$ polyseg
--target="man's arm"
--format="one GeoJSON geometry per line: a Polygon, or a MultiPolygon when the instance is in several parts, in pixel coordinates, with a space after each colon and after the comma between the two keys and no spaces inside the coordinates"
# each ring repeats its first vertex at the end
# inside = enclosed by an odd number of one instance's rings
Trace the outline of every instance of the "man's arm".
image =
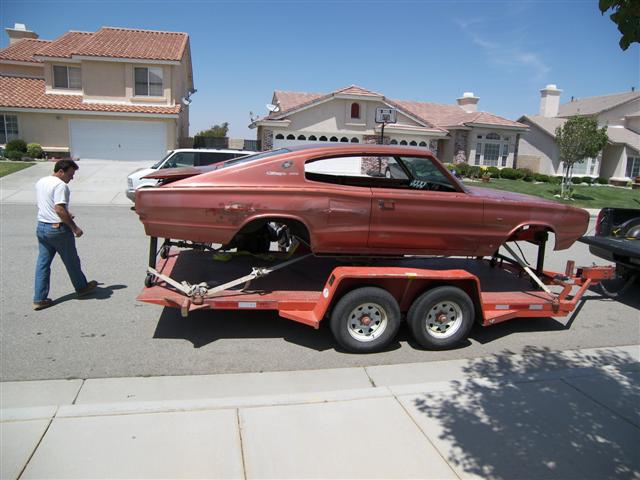
{"type": "Polygon", "coordinates": [[[70,228],[76,237],[79,237],[83,235],[83,231],[76,225],[73,219],[73,216],[69,213],[67,209],[66,204],[55,204],[55,211],[65,225],[66,224],[70,228]]]}

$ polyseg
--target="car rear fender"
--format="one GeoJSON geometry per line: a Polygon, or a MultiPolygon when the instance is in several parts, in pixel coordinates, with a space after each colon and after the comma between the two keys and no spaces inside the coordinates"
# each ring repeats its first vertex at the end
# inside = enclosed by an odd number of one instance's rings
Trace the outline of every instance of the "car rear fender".
{"type": "Polygon", "coordinates": [[[256,215],[245,219],[237,233],[251,233],[257,231],[262,225],[271,222],[286,224],[292,229],[292,234],[297,236],[310,243],[310,230],[308,225],[300,218],[293,215],[256,215]]]}
{"type": "Polygon", "coordinates": [[[556,230],[551,224],[544,222],[523,222],[510,231],[506,241],[522,240],[529,241],[535,241],[535,233],[541,232],[554,233],[554,250],[557,245],[556,230]]]}

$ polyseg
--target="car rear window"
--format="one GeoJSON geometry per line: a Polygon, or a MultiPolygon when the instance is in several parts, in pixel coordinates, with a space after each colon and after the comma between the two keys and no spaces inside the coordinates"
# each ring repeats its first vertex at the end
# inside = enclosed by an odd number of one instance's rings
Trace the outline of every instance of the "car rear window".
{"type": "Polygon", "coordinates": [[[213,164],[240,157],[247,156],[246,153],[220,152],[199,152],[199,163],[201,166],[213,164]]]}
{"type": "Polygon", "coordinates": [[[282,149],[268,151],[259,153],[254,155],[250,155],[228,160],[224,162],[220,168],[224,168],[244,163],[269,157],[282,154],[291,152],[292,151],[286,148],[280,148],[282,149]]]}

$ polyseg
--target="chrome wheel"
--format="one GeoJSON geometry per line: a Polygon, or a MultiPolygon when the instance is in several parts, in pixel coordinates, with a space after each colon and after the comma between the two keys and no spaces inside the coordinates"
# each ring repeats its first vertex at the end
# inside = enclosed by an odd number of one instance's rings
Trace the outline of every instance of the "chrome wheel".
{"type": "Polygon", "coordinates": [[[460,328],[463,323],[463,313],[461,307],[456,302],[450,301],[442,301],[433,305],[426,315],[425,320],[425,327],[428,334],[437,338],[447,338],[455,334],[460,328]]]}
{"type": "Polygon", "coordinates": [[[379,337],[386,329],[388,322],[388,317],[385,309],[377,303],[367,302],[356,306],[350,313],[348,317],[348,331],[351,337],[360,342],[369,342],[379,337]]]}

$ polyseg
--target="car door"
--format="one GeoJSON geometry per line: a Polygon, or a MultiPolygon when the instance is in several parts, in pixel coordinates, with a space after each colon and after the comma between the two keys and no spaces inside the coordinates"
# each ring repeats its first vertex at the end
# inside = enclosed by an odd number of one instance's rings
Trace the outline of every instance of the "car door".
{"type": "Polygon", "coordinates": [[[304,197],[306,216],[313,227],[314,250],[326,253],[335,253],[361,251],[366,253],[371,210],[371,188],[358,182],[361,175],[361,157],[345,156],[328,159],[321,159],[305,164],[305,178],[308,185],[304,197]]]}
{"type": "Polygon", "coordinates": [[[372,188],[372,207],[368,246],[375,250],[403,251],[407,253],[460,255],[473,254],[477,248],[482,229],[483,219],[483,202],[464,192],[457,191],[455,185],[435,164],[436,160],[432,158],[422,158],[415,161],[403,162],[408,168],[406,173],[411,177],[403,188],[372,188]]]}

